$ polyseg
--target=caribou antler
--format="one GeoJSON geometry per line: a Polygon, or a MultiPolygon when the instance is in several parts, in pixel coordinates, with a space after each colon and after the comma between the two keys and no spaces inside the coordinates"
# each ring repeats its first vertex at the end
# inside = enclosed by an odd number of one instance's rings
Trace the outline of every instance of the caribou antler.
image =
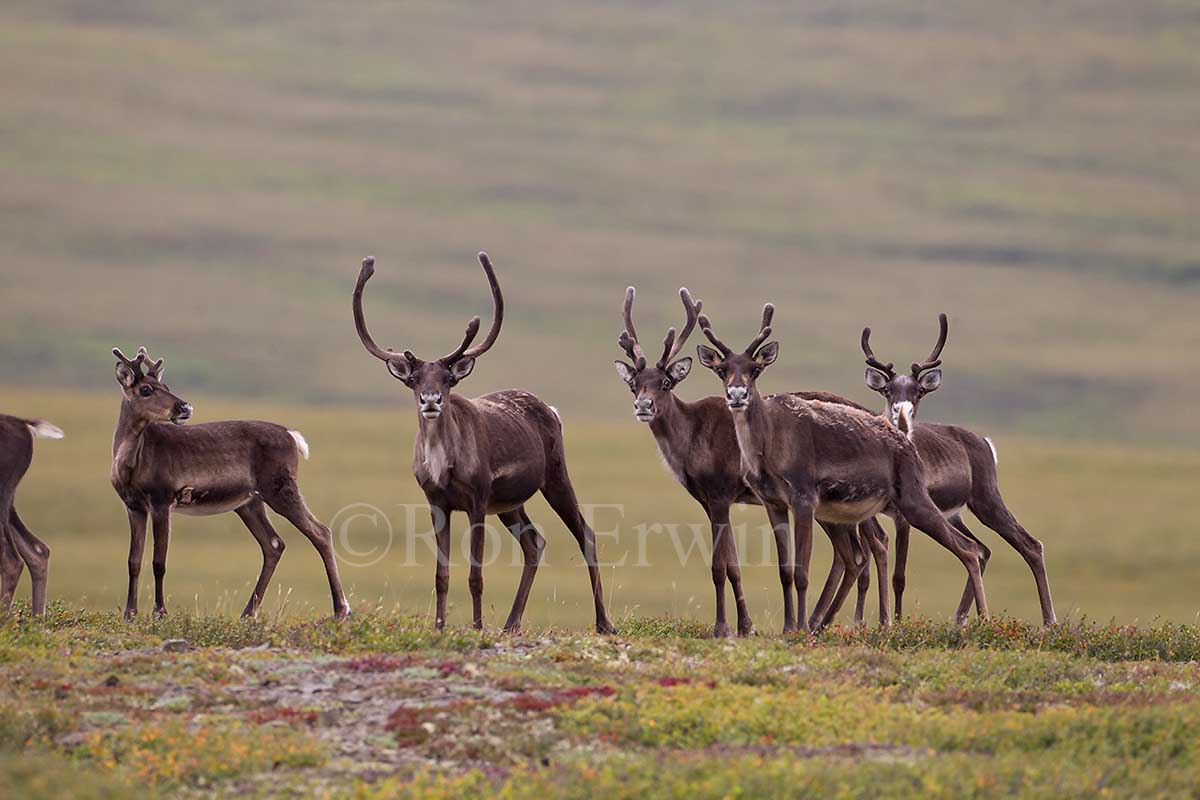
{"type": "Polygon", "coordinates": [[[636,369],[640,370],[646,367],[646,359],[639,342],[632,318],[632,309],[636,291],[633,286],[628,286],[626,292],[623,307],[623,317],[625,328],[619,337],[618,343],[631,359],[636,369]]]}
{"type": "Polygon", "coordinates": [[[147,357],[146,352],[144,348],[140,348],[134,359],[130,359],[123,354],[119,348],[113,347],[112,354],[138,375],[142,375],[141,368],[147,357]]]}
{"type": "MultiPolygon", "coordinates": [[[[481,251],[478,255],[478,259],[487,277],[493,298],[494,315],[491,327],[483,342],[461,354],[474,358],[483,354],[490,349],[498,337],[502,326],[504,314],[504,302],[501,290],[491,262],[486,252],[481,251]]],[[[470,332],[472,325],[468,324],[468,337],[464,343],[465,347],[475,335],[470,332]]],[[[473,321],[477,330],[479,321],[476,317],[473,321]]]]}
{"type": "Polygon", "coordinates": [[[763,308],[760,330],[745,351],[746,355],[753,356],[761,345],[768,339],[772,332],[771,323],[773,318],[774,308],[772,304],[766,303],[763,308]]]}
{"type": "Polygon", "coordinates": [[[669,328],[664,344],[663,356],[658,363],[659,369],[664,368],[681,353],[687,340],[695,328],[699,314],[702,308],[702,301],[693,301],[689,291],[685,286],[678,291],[686,314],[685,324],[677,339],[674,327],[669,328]]]}
{"type": "MultiPolygon", "coordinates": [[[[385,350],[377,345],[367,330],[362,305],[362,298],[366,282],[375,274],[375,259],[372,255],[363,259],[359,275],[353,295],[353,311],[356,329],[360,339],[367,351],[377,358],[386,362],[398,355],[390,350],[385,350]]],[[[405,350],[405,357],[412,357],[409,352],[405,350]]]]}
{"type": "Polygon", "coordinates": [[[698,323],[702,331],[712,344],[726,357],[732,354],[733,350],[717,338],[715,334],[712,330],[711,323],[705,314],[700,314],[698,318],[698,323]]]}
{"type": "Polygon", "coordinates": [[[940,354],[946,342],[948,331],[948,321],[946,313],[940,313],[939,318],[940,333],[938,341],[928,357],[925,361],[911,364],[912,373],[914,377],[919,377],[922,372],[935,368],[941,364],[940,354]]]}
{"type": "Polygon", "coordinates": [[[866,358],[867,365],[878,370],[886,375],[889,380],[895,376],[894,365],[893,361],[885,364],[876,358],[870,346],[869,341],[871,333],[870,327],[865,327],[862,332],[861,345],[866,358]]]}

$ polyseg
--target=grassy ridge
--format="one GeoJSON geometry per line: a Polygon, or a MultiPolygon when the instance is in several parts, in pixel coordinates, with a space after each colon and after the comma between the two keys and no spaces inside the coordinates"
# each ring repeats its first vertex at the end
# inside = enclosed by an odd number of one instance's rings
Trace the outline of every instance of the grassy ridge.
{"type": "MultiPolygon", "coordinates": [[[[486,309],[486,292],[471,255],[486,246],[502,272],[512,308],[503,341],[472,378],[475,386],[521,385],[547,395],[573,414],[618,419],[627,401],[611,373],[621,288],[638,283],[647,339],[680,317],[673,290],[688,282],[733,339],[748,330],[763,299],[776,301],[783,356],[773,378],[779,388],[822,387],[862,396],[858,332],[867,321],[878,326],[881,349],[900,364],[927,352],[937,311],[950,311],[954,327],[937,415],[1008,431],[1198,445],[1200,424],[1188,405],[1200,379],[1177,363],[1200,343],[1191,316],[1200,287],[1195,216],[1199,201],[1196,15],[1181,3],[956,4],[952,9],[878,2],[744,5],[533,3],[499,9],[464,3],[331,6],[319,3],[216,4],[56,1],[7,3],[0,13],[0,189],[1,283],[0,358],[8,383],[104,387],[109,346],[146,344],[169,359],[175,380],[216,393],[330,404],[387,402],[395,388],[361,350],[348,323],[348,297],[359,258],[374,252],[381,267],[367,304],[382,341],[423,352],[446,351],[469,314],[486,309]]],[[[699,375],[684,390],[693,397],[711,390],[699,375]]]]}
{"type": "MultiPolygon", "coordinates": [[[[1184,590],[1200,567],[1190,516],[1200,459],[1182,452],[1040,443],[1016,437],[1000,437],[1000,474],[1006,498],[1025,526],[1045,543],[1051,584],[1060,617],[1147,622],[1157,619],[1194,623],[1200,605],[1184,590]]],[[[427,519],[421,494],[411,474],[412,411],[337,410],[234,402],[184,393],[197,407],[197,421],[235,417],[273,419],[303,431],[312,448],[312,460],[301,466],[300,485],[318,516],[333,524],[342,574],[355,608],[431,613],[434,558],[427,519]]],[[[650,433],[633,420],[610,424],[566,417],[568,463],[581,500],[592,507],[608,601],[614,613],[663,614],[711,623],[710,536],[702,511],[660,466],[650,433]]],[[[33,466],[16,498],[23,517],[53,548],[50,596],[95,609],[114,609],[124,602],[128,537],[126,516],[108,481],[111,435],[118,404],[116,388],[102,395],[4,391],[0,405],[17,413],[41,414],[66,430],[66,440],[38,442],[33,466]]],[[[199,520],[176,514],[166,584],[172,610],[236,615],[242,608],[260,566],[260,553],[233,514],[199,520]]],[[[576,544],[540,497],[529,504],[532,519],[544,529],[549,544],[526,613],[532,623],[582,629],[591,623],[590,595],[576,544]]],[[[748,600],[759,629],[774,633],[782,624],[775,549],[761,510],[746,508],[735,513],[748,600]]],[[[280,519],[276,525],[288,547],[267,598],[266,615],[327,613],[328,594],[319,560],[305,540],[280,519]]],[[[961,593],[964,575],[954,558],[920,536],[913,536],[906,601],[923,614],[950,615],[961,593]]],[[[1000,538],[971,520],[967,522],[994,552],[985,581],[993,611],[1040,619],[1032,577],[1023,562],[1000,538]]],[[[496,527],[488,535],[484,617],[490,628],[503,624],[520,574],[518,551],[508,533],[496,527]]],[[[463,519],[453,521],[450,619],[463,622],[469,612],[463,519]]],[[[824,536],[817,536],[812,580],[819,585],[832,555],[824,536]]],[[[151,608],[153,579],[145,565],[141,585],[144,608],[151,608]]]]}

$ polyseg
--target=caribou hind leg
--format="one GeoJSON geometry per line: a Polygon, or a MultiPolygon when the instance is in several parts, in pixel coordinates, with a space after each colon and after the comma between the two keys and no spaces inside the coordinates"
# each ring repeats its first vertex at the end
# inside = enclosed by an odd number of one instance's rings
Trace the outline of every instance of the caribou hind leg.
{"type": "Polygon", "coordinates": [[[307,506],[293,477],[276,482],[270,492],[262,491],[262,498],[267,505],[287,520],[308,538],[320,555],[325,567],[332,597],[335,618],[341,619],[347,617],[350,611],[343,589],[332,545],[331,531],[313,515],[307,506]]]}
{"type": "Polygon", "coordinates": [[[1057,621],[1047,577],[1043,544],[1027,532],[1010,512],[999,495],[997,489],[980,498],[973,498],[968,507],[982,523],[997,533],[1020,553],[1033,573],[1037,587],[1044,625],[1054,625],[1057,621]]]}
{"type": "Polygon", "coordinates": [[[888,587],[888,538],[886,533],[875,517],[860,523],[859,528],[860,536],[871,552],[875,565],[877,577],[879,602],[879,623],[882,628],[891,624],[891,616],[888,587]]]}
{"type": "Polygon", "coordinates": [[[272,525],[266,513],[264,503],[260,500],[255,500],[235,510],[237,514],[261,548],[263,557],[263,564],[256,584],[242,614],[242,618],[256,618],[269,583],[285,548],[285,544],[272,525]]]}
{"type": "Polygon", "coordinates": [[[50,553],[50,548],[24,525],[14,505],[10,510],[9,519],[9,528],[13,543],[20,557],[29,568],[32,584],[32,613],[39,616],[45,612],[50,553]]]}
{"type": "MultiPolygon", "coordinates": [[[[960,515],[950,518],[950,523],[960,532],[976,543],[982,550],[980,569],[982,575],[985,571],[991,556],[991,550],[969,530],[960,515]]],[[[961,623],[968,617],[974,597],[970,581],[968,581],[956,612],[956,620],[961,623]]]]}
{"type": "Polygon", "coordinates": [[[511,612],[504,626],[504,633],[514,633],[519,631],[530,591],[534,581],[545,545],[545,541],[528,516],[523,505],[515,510],[500,514],[499,518],[517,540],[521,548],[524,562],[522,574],[511,612]]]}
{"type": "Polygon", "coordinates": [[[13,534],[8,523],[12,501],[11,495],[0,496],[0,602],[5,610],[11,609],[17,585],[25,565],[16,548],[13,534]]]}
{"type": "Polygon", "coordinates": [[[548,469],[548,477],[541,492],[551,507],[569,529],[576,540],[587,565],[595,607],[596,631],[603,634],[616,634],[616,629],[609,618],[604,605],[602,584],[599,570],[594,533],[583,517],[568,474],[560,453],[548,469]]]}

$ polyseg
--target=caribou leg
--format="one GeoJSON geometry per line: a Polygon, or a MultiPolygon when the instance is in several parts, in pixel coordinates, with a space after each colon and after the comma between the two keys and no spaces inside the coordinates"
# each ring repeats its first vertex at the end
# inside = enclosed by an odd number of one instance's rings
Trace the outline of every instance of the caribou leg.
{"type": "Polygon", "coordinates": [[[519,632],[528,597],[532,587],[546,542],[527,515],[523,506],[512,511],[503,513],[498,516],[504,524],[518,541],[522,551],[524,562],[522,574],[512,609],[504,627],[506,633],[519,632]]]}
{"type": "Polygon", "coordinates": [[[14,545],[20,557],[29,568],[32,584],[32,613],[37,616],[45,613],[50,553],[49,547],[31,532],[21,520],[14,505],[10,508],[9,525],[14,545]]]}
{"type": "Polygon", "coordinates": [[[895,604],[895,619],[900,620],[902,616],[903,597],[906,586],[906,569],[909,547],[911,526],[901,517],[897,515],[894,519],[896,538],[896,562],[893,569],[892,582],[895,604]]]}
{"type": "Polygon", "coordinates": [[[776,541],[780,582],[782,586],[784,603],[784,621],[782,633],[786,634],[798,632],[797,619],[793,590],[795,572],[790,521],[788,517],[788,510],[786,506],[777,506],[767,504],[766,510],[776,541]]]}
{"type": "Polygon", "coordinates": [[[472,615],[473,625],[476,630],[483,630],[482,605],[483,583],[483,556],[486,526],[484,513],[475,512],[468,515],[470,519],[470,531],[469,535],[470,557],[468,584],[472,600],[472,615]]]}
{"type": "Polygon", "coordinates": [[[288,480],[269,494],[263,493],[263,499],[269,507],[286,519],[310,541],[321,557],[326,571],[332,598],[335,618],[343,619],[349,615],[350,609],[344,593],[332,544],[332,535],[329,529],[315,517],[307,506],[294,479],[288,480]]]}
{"type": "Polygon", "coordinates": [[[156,616],[164,616],[168,613],[165,604],[164,581],[166,569],[166,560],[170,534],[170,506],[160,506],[152,509],[151,518],[153,525],[153,548],[152,565],[155,582],[155,607],[154,612],[156,616]]]}
{"type": "Polygon", "coordinates": [[[264,503],[260,500],[255,500],[235,510],[235,511],[259,545],[262,551],[263,563],[258,579],[250,597],[242,613],[242,618],[256,618],[269,583],[285,548],[285,544],[272,525],[266,513],[264,503]]]}
{"type": "Polygon", "coordinates": [[[1021,554],[1033,573],[1037,587],[1044,625],[1054,625],[1057,621],[1047,577],[1043,544],[1027,532],[1010,512],[1000,496],[998,490],[993,490],[978,498],[973,498],[968,504],[969,509],[988,527],[993,530],[1021,554]]]}
{"type": "Polygon", "coordinates": [[[616,634],[616,629],[609,618],[604,605],[602,585],[597,556],[594,533],[584,519],[564,463],[560,458],[550,471],[550,476],[542,488],[542,493],[551,507],[569,529],[576,540],[588,569],[594,602],[597,632],[603,634],[616,634]]]}
{"type": "MultiPolygon", "coordinates": [[[[985,572],[991,553],[990,549],[970,531],[960,516],[956,516],[949,521],[957,530],[978,544],[983,553],[980,566],[981,575],[985,572]]],[[[974,598],[971,585],[968,581],[956,612],[956,620],[962,622],[968,617],[974,598]]]]}
{"type": "Polygon", "coordinates": [[[131,620],[138,614],[138,584],[142,563],[146,534],[148,515],[144,509],[127,508],[130,526],[130,546],[128,558],[128,584],[127,599],[124,616],[127,621],[131,620]]]}

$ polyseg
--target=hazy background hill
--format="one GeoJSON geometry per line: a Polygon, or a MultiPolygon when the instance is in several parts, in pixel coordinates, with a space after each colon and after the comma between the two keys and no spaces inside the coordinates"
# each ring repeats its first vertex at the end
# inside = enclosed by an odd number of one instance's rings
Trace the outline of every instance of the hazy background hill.
{"type": "MultiPolygon", "coordinates": [[[[770,388],[823,387],[875,402],[861,384],[860,327],[872,322],[884,358],[908,364],[932,346],[938,310],[952,315],[944,386],[926,414],[1004,430],[1096,439],[1199,444],[1196,301],[1200,300],[1200,11],[1191,3],[659,3],[374,4],[36,1],[0,8],[0,364],[6,385],[111,387],[110,346],[146,344],[168,360],[173,385],[183,390],[321,404],[397,403],[403,392],[356,342],[348,302],[360,257],[379,256],[367,310],[381,342],[437,355],[456,344],[466,318],[490,307],[474,251],[489,249],[501,273],[511,311],[499,346],[478,366],[469,391],[520,385],[545,394],[569,416],[624,418],[629,398],[611,371],[623,286],[637,284],[642,337],[655,343],[681,316],[675,288],[690,285],[731,340],[749,337],[764,299],[776,302],[783,353],[770,388]]],[[[696,373],[684,394],[712,393],[711,376],[696,373]]]]}

